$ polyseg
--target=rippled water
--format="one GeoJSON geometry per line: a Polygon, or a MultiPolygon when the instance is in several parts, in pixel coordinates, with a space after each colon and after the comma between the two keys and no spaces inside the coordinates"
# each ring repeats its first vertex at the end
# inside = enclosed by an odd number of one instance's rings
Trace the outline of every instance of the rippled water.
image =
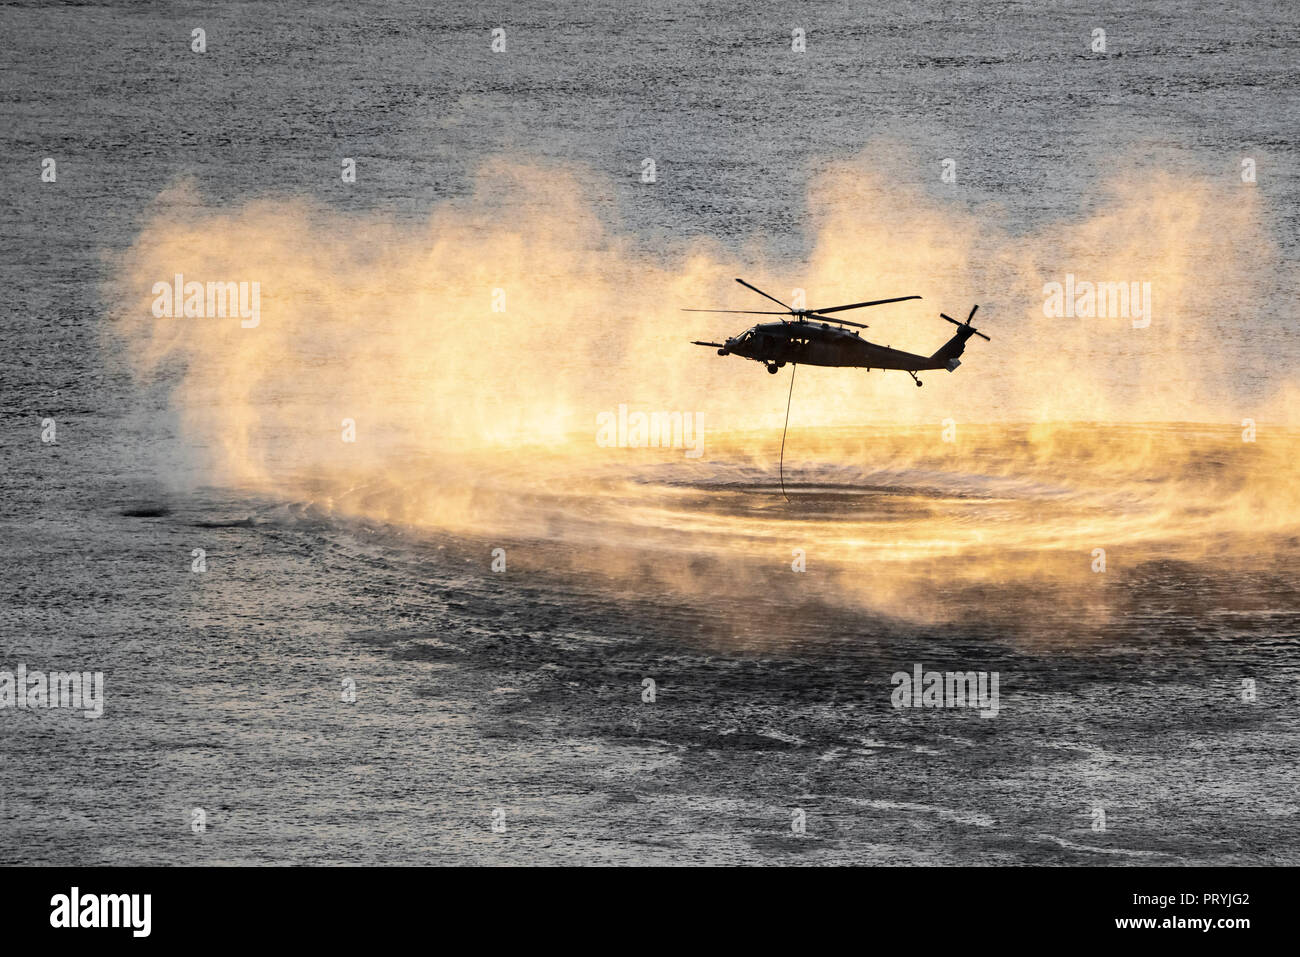
{"type": "MultiPolygon", "coordinates": [[[[1241,415],[1292,379],[1300,208],[1294,139],[1297,12],[1284,6],[1237,14],[1183,2],[1136,16],[1128,3],[1069,9],[766,4],[736,21],[705,5],[534,5],[509,15],[510,58],[494,60],[487,42],[500,10],[323,4],[304,12],[250,4],[198,14],[169,7],[3,7],[6,233],[4,263],[0,665],[104,670],[108,705],[99,722],[57,711],[0,712],[0,858],[6,862],[1296,863],[1297,573],[1292,432],[1251,448],[1237,440],[1241,415]],[[117,257],[138,237],[157,194],[187,174],[217,207],[286,194],[312,196],[343,214],[421,223],[434,203],[464,200],[482,159],[514,153],[591,171],[590,205],[646,256],[690,236],[796,270],[815,240],[805,228],[807,181],[882,137],[898,145],[871,156],[901,186],[1021,232],[1095,212],[1114,165],[1231,181],[1244,149],[1258,157],[1264,231],[1277,248],[1257,268],[1198,277],[1216,307],[1245,295],[1250,309],[1206,317],[1192,341],[1223,356],[1229,400],[1213,422],[1080,427],[1048,455],[1011,389],[962,417],[960,452],[880,419],[838,435],[796,427],[787,450],[787,505],[774,468],[780,432],[720,435],[703,460],[630,449],[602,458],[485,453],[471,473],[415,451],[396,468],[360,469],[351,485],[287,472],[251,488],[204,469],[191,452],[222,434],[189,431],[160,384],[133,379],[105,339],[117,257]],[[914,666],[1001,674],[1001,714],[892,708],[890,677],[914,666]],[[469,483],[473,522],[449,521],[436,498],[469,483]],[[937,158],[960,156],[961,193],[937,180],[937,158]],[[340,188],[337,156],[361,156],[358,189],[340,188]],[[1107,28],[1113,55],[1099,65],[1086,48],[1093,27],[1107,28]],[[634,189],[647,154],[672,188],[634,189]],[[806,22],[810,54],[788,57],[788,30],[806,22]],[[58,157],[58,184],[40,184],[39,158],[58,157]],[[187,50],[195,25],[208,31],[206,61],[187,50]],[[1109,572],[1091,569],[1097,541],[1107,544],[1109,572]],[[57,420],[58,444],[40,442],[42,418],[57,420]],[[807,834],[790,834],[794,808],[807,812],[807,834]],[[207,573],[190,572],[192,549],[205,549],[207,573]],[[190,830],[194,808],[207,811],[206,833],[190,830]],[[340,701],[343,679],[356,681],[356,703],[340,701]]],[[[1000,340],[953,378],[998,376],[996,346],[1017,338],[1007,293],[1000,340]]],[[[782,389],[748,365],[734,369],[734,390],[782,389]]],[[[767,425],[782,407],[774,392],[755,400],[767,425]]],[[[879,210],[905,229],[908,209],[879,210]]]]}

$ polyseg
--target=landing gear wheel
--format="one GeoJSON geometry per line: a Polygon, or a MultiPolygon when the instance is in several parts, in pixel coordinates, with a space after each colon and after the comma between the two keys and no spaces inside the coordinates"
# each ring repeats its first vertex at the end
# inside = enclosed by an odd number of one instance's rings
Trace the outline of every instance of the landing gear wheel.
{"type": "Polygon", "coordinates": [[[776,374],[778,370],[777,365],[773,364],[769,364],[767,367],[767,371],[771,374],[776,374]]]}
{"type": "Polygon", "coordinates": [[[924,384],[920,381],[922,380],[917,379],[916,382],[917,387],[920,387],[924,384]]]}
{"type": "Polygon", "coordinates": [[[908,373],[914,380],[917,386],[921,387],[923,383],[919,379],[913,371],[912,373],[909,369],[908,373]]]}

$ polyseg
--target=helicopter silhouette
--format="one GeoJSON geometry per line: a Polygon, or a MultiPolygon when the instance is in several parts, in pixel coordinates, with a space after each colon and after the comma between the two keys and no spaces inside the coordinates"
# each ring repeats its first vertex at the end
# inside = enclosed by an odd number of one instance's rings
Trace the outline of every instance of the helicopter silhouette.
{"type": "Polygon", "coordinates": [[[869,328],[865,324],[834,318],[827,314],[923,298],[915,295],[841,305],[822,309],[795,309],[738,277],[737,282],[783,307],[784,312],[751,310],[687,309],[682,311],[789,316],[793,318],[758,324],[723,343],[695,341],[691,344],[716,348],[720,356],[734,355],[764,363],[771,375],[788,363],[809,365],[907,371],[919,387],[923,385],[916,373],[923,370],[946,369],[950,372],[958,367],[968,339],[975,334],[990,342],[989,337],[970,325],[979,305],[973,307],[964,323],[941,313],[942,318],[958,326],[956,334],[929,357],[922,356],[867,341],[855,330],[869,328]]]}

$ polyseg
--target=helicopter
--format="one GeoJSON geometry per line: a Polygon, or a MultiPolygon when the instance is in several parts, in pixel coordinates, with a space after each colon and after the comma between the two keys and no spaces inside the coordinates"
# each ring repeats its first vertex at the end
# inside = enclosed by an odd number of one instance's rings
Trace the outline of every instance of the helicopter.
{"type": "Polygon", "coordinates": [[[974,334],[991,342],[988,336],[973,327],[971,322],[979,306],[975,304],[964,323],[941,313],[942,318],[959,327],[955,335],[928,358],[867,341],[855,330],[869,328],[864,324],[830,317],[830,313],[919,299],[916,295],[855,303],[819,309],[795,309],[738,277],[737,282],[783,307],[784,312],[752,310],[688,309],[682,311],[787,316],[791,318],[760,323],[723,343],[695,341],[691,344],[716,348],[720,357],[733,354],[765,364],[769,373],[774,374],[787,363],[825,366],[907,371],[919,387],[923,385],[916,373],[923,370],[946,369],[951,373],[958,367],[968,339],[974,334]]]}

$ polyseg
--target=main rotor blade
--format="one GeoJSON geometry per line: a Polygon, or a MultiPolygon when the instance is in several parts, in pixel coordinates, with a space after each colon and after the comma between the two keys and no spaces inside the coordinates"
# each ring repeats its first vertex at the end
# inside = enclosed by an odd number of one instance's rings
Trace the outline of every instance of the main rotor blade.
{"type": "Polygon", "coordinates": [[[821,309],[809,310],[810,312],[823,313],[828,313],[873,306],[917,299],[922,299],[917,295],[857,303],[821,309]]]}
{"type": "Polygon", "coordinates": [[[739,310],[684,308],[680,310],[683,311],[717,313],[736,313],[754,315],[789,315],[786,312],[774,311],[739,310]]]}
{"type": "Polygon", "coordinates": [[[738,278],[735,280],[742,285],[756,292],[774,302],[782,306],[787,310],[793,312],[792,308],[783,302],[755,287],[742,279],[738,278]]]}
{"type": "Polygon", "coordinates": [[[868,325],[851,321],[833,318],[810,312],[806,314],[806,318],[811,319],[819,319],[828,322],[845,325],[854,326],[861,328],[868,328],[868,325]]]}
{"type": "Polygon", "coordinates": [[[970,312],[966,321],[969,326],[975,314],[979,307],[978,304],[975,304],[970,312]]]}

